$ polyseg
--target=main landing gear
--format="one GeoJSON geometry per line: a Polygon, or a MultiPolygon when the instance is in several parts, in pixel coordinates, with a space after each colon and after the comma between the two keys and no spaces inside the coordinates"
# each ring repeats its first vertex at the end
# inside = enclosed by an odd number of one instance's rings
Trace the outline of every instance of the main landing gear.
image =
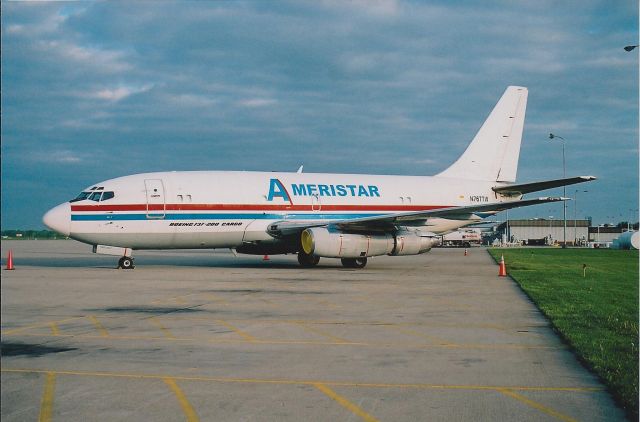
{"type": "MultiPolygon", "coordinates": [[[[301,248],[297,255],[299,264],[303,267],[308,268],[315,267],[319,263],[320,257],[319,257],[305,253],[301,248]]],[[[367,261],[367,257],[361,257],[359,258],[342,258],[341,261],[343,266],[347,268],[355,268],[357,269],[366,267],[367,261]]]]}
{"type": "Polygon", "coordinates": [[[306,268],[310,268],[315,266],[319,263],[320,257],[314,256],[315,255],[306,254],[302,248],[298,253],[298,261],[301,266],[306,268]]]}
{"type": "Polygon", "coordinates": [[[135,268],[134,262],[132,257],[131,257],[124,256],[119,259],[118,264],[118,268],[125,269],[131,269],[135,268]]]}
{"type": "Polygon", "coordinates": [[[367,262],[367,258],[366,257],[363,257],[359,258],[342,258],[341,261],[343,266],[347,268],[363,268],[366,266],[367,262]]]}

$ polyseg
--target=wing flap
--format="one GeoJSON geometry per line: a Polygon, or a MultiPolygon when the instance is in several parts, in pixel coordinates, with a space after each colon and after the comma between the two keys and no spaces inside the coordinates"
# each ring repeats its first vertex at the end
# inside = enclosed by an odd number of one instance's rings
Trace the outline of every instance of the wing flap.
{"type": "Polygon", "coordinates": [[[546,197],[533,199],[457,207],[450,207],[421,211],[386,214],[350,219],[335,220],[291,221],[284,220],[275,222],[270,225],[267,231],[271,236],[278,238],[298,233],[307,228],[331,225],[347,230],[362,230],[381,231],[393,229],[397,225],[401,225],[422,223],[431,218],[442,218],[458,220],[480,219],[486,216],[481,214],[492,214],[509,209],[551,202],[564,201],[570,198],[546,197]]]}

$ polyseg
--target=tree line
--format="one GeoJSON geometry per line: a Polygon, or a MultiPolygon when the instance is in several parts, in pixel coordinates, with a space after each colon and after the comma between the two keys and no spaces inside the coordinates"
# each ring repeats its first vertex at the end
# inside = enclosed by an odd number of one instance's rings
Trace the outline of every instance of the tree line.
{"type": "Polygon", "coordinates": [[[27,240],[46,239],[66,239],[67,237],[53,231],[47,230],[23,230],[18,229],[14,230],[2,230],[1,233],[2,239],[23,239],[27,240]]]}

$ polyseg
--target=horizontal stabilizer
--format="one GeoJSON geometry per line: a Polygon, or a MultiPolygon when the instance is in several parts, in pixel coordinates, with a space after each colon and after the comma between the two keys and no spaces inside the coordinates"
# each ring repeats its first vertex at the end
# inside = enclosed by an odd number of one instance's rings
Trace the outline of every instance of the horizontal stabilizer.
{"type": "Polygon", "coordinates": [[[545,181],[533,182],[521,184],[513,184],[493,187],[492,190],[498,193],[505,194],[523,194],[545,190],[553,188],[596,180],[596,177],[592,176],[580,176],[568,178],[549,180],[545,181]]]}

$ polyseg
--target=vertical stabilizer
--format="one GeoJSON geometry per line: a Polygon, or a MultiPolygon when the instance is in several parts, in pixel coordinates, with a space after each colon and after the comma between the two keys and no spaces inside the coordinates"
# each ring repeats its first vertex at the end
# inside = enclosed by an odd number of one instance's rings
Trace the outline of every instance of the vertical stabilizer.
{"type": "Polygon", "coordinates": [[[514,182],[516,178],[519,155],[524,123],[528,91],[525,87],[510,86],[506,90],[468,147],[459,159],[448,168],[436,176],[440,177],[507,182],[514,182]]]}

